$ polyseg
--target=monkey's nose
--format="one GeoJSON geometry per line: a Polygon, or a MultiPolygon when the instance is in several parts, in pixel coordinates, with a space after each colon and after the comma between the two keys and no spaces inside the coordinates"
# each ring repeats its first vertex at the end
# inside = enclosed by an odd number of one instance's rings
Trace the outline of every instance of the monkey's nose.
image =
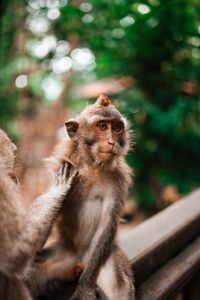
{"type": "Polygon", "coordinates": [[[113,146],[114,146],[115,142],[111,140],[112,141],[108,141],[108,145],[109,144],[113,146]]]}

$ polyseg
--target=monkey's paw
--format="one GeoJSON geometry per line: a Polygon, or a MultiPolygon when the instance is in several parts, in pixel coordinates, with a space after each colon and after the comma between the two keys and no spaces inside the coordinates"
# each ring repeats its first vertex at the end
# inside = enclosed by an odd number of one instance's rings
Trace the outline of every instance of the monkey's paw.
{"type": "Polygon", "coordinates": [[[85,287],[87,286],[78,285],[75,292],[70,299],[71,300],[97,300],[95,289],[96,288],[85,287]]]}
{"type": "Polygon", "coordinates": [[[76,171],[72,165],[68,162],[64,162],[62,165],[62,166],[58,172],[56,174],[56,185],[58,186],[62,186],[64,185],[70,188],[72,183],[78,172],[76,171]]]}

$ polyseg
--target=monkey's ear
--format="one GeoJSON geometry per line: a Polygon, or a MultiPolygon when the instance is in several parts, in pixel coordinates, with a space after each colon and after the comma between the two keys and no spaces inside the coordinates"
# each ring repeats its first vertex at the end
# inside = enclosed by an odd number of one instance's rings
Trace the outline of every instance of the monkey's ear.
{"type": "Polygon", "coordinates": [[[65,124],[67,132],[69,136],[69,137],[74,138],[76,135],[77,131],[79,127],[79,123],[75,120],[68,120],[70,121],[66,121],[65,124]]]}
{"type": "Polygon", "coordinates": [[[99,96],[96,103],[103,106],[107,106],[111,104],[112,103],[110,98],[107,96],[102,94],[102,95],[99,96]]]}

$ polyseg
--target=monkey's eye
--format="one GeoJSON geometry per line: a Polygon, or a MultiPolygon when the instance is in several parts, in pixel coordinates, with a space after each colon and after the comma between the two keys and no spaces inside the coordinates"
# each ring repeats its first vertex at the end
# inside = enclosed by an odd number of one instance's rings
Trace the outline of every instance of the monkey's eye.
{"type": "Polygon", "coordinates": [[[101,131],[105,131],[107,128],[107,124],[105,123],[97,123],[97,125],[96,125],[99,129],[101,131]]]}
{"type": "Polygon", "coordinates": [[[123,126],[120,124],[114,124],[112,127],[112,131],[117,134],[121,134],[123,130],[123,126]]]}

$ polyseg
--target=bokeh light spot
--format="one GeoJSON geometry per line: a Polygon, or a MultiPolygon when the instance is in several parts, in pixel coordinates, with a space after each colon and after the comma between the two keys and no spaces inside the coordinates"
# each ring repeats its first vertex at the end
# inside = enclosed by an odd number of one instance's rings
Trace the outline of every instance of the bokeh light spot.
{"type": "Polygon", "coordinates": [[[56,100],[60,95],[62,91],[63,87],[61,81],[59,79],[52,77],[54,76],[50,76],[46,78],[45,78],[42,83],[42,90],[44,91],[45,97],[47,100],[52,101],[56,100]]]}
{"type": "Polygon", "coordinates": [[[90,11],[91,11],[92,7],[92,4],[87,2],[83,2],[80,6],[81,11],[85,12],[86,13],[90,11]]]}
{"type": "Polygon", "coordinates": [[[17,88],[23,88],[27,86],[28,85],[28,81],[27,76],[28,75],[22,74],[18,76],[15,81],[15,84],[17,88]]]}
{"type": "Polygon", "coordinates": [[[51,67],[54,73],[55,72],[57,74],[61,74],[70,70],[72,66],[73,62],[71,58],[66,56],[67,57],[56,57],[56,56],[52,59],[51,63],[51,67]]]}
{"type": "Polygon", "coordinates": [[[112,32],[112,36],[118,39],[121,39],[125,34],[124,30],[120,28],[115,28],[112,32]]]}
{"type": "Polygon", "coordinates": [[[95,58],[92,52],[87,48],[77,48],[72,51],[71,56],[74,62],[74,67],[76,70],[80,70],[87,69],[85,68],[89,65],[93,65],[95,62],[95,58]]]}
{"type": "Polygon", "coordinates": [[[49,9],[47,15],[48,18],[52,20],[55,20],[59,18],[60,17],[60,13],[59,9],[55,8],[51,8],[53,9],[49,9]]]}
{"type": "Polygon", "coordinates": [[[64,40],[59,40],[61,41],[58,41],[56,49],[56,51],[55,51],[57,55],[62,55],[64,56],[69,53],[70,49],[70,43],[64,40]]]}
{"type": "Polygon", "coordinates": [[[135,19],[131,16],[127,15],[129,16],[127,16],[120,20],[120,25],[124,27],[127,27],[133,25],[135,23],[135,19]]]}
{"type": "Polygon", "coordinates": [[[90,23],[94,20],[94,16],[91,14],[86,14],[82,17],[82,21],[85,23],[90,23]]]}
{"type": "Polygon", "coordinates": [[[150,7],[149,6],[144,4],[142,4],[138,5],[138,9],[137,7],[139,13],[142,14],[148,14],[150,11],[150,7]]]}

